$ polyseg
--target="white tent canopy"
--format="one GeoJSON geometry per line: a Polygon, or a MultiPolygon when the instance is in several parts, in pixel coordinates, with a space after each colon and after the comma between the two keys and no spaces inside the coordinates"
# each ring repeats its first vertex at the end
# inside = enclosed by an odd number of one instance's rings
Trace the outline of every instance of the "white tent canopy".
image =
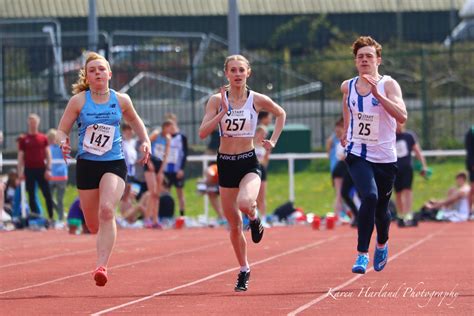
{"type": "Polygon", "coordinates": [[[472,0],[466,0],[466,1],[461,10],[459,14],[462,19],[473,19],[474,17],[474,1],[472,0]]]}
{"type": "Polygon", "coordinates": [[[467,0],[458,15],[463,19],[452,31],[450,35],[446,39],[444,43],[448,46],[455,42],[474,40],[474,0],[467,0]]]}

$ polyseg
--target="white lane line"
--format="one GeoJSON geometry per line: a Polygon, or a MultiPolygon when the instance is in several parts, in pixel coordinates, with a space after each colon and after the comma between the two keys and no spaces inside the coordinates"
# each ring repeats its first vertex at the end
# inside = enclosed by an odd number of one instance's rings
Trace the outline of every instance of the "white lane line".
{"type": "MultiPolygon", "coordinates": [[[[0,269],[14,266],[18,266],[33,263],[47,260],[62,257],[68,256],[77,255],[85,253],[94,252],[97,250],[93,248],[88,247],[90,248],[86,250],[81,250],[53,255],[38,258],[29,260],[2,265],[1,264],[0,269]]],[[[135,244],[140,244],[144,242],[142,241],[137,241],[133,242],[125,242],[119,245],[117,245],[113,248],[118,248],[135,244]]]]}
{"type": "MultiPolygon", "coordinates": [[[[225,242],[223,241],[215,243],[187,250],[175,252],[164,255],[157,256],[124,264],[118,265],[108,268],[108,270],[112,270],[125,267],[131,266],[137,264],[145,263],[160,259],[193,252],[204,249],[223,244],[225,242]]],[[[38,287],[54,283],[73,278],[85,275],[92,275],[92,271],[88,271],[80,273],[59,278],[44,282],[30,285],[18,288],[8,290],[0,292],[0,295],[19,291],[38,287]]]]}
{"type": "MultiPolygon", "coordinates": [[[[87,236],[83,239],[78,239],[73,241],[64,239],[60,240],[50,240],[42,242],[34,243],[30,242],[36,240],[21,240],[21,244],[15,241],[8,241],[2,240],[0,244],[13,244],[13,247],[1,247],[0,252],[3,253],[11,252],[19,250],[25,250],[33,248],[36,249],[47,246],[51,246],[52,242],[54,242],[54,246],[57,247],[72,243],[77,244],[86,244],[90,240],[85,238],[89,237],[87,236]]],[[[45,237],[50,237],[43,235],[38,235],[37,239],[45,237]]],[[[21,235],[17,237],[22,238],[21,235]]],[[[52,237],[58,237],[57,235],[52,237]]]]}
{"type": "MultiPolygon", "coordinates": [[[[165,290],[131,301],[99,311],[90,315],[94,316],[102,315],[131,305],[151,299],[177,290],[195,285],[209,280],[230,272],[235,272],[237,268],[233,267],[205,277],[191,282],[187,283],[165,290]]],[[[319,245],[351,234],[345,234],[340,236],[334,236],[330,238],[321,240],[304,246],[298,247],[264,259],[255,262],[250,265],[255,266],[278,258],[309,249],[319,245]]]]}
{"type": "MultiPolygon", "coordinates": [[[[10,247],[0,247],[0,253],[12,252],[18,250],[26,250],[30,248],[38,249],[44,246],[51,246],[51,243],[54,242],[54,246],[59,250],[63,248],[67,245],[73,244],[78,245],[86,244],[92,242],[93,242],[95,246],[96,235],[92,234],[84,234],[80,236],[74,236],[69,234],[70,238],[65,239],[63,233],[66,233],[68,236],[67,231],[52,231],[50,236],[41,232],[33,232],[39,235],[35,238],[23,239],[16,241],[5,241],[4,239],[0,239],[0,245],[14,243],[14,246],[10,247]],[[30,241],[36,241],[44,237],[48,237],[57,238],[56,240],[49,240],[34,244],[30,241]]],[[[127,237],[121,237],[117,239],[120,240],[127,238],[127,241],[145,242],[148,241],[155,242],[159,242],[165,240],[171,240],[178,239],[178,236],[167,237],[163,239],[149,238],[138,239],[134,238],[128,238],[129,234],[127,237]]],[[[119,232],[124,229],[118,229],[119,232]]],[[[22,236],[18,236],[18,238],[23,238],[22,236]]],[[[44,233],[48,233],[51,231],[47,231],[44,233]]],[[[119,233],[118,236],[122,234],[123,233],[119,233]]]]}
{"type": "MultiPolygon", "coordinates": [[[[433,233],[414,243],[405,248],[389,258],[387,262],[390,262],[407,252],[427,241],[436,235],[437,235],[446,229],[448,227],[444,227],[437,232],[433,233]]],[[[325,299],[329,296],[329,288],[328,293],[324,294],[309,302],[299,307],[293,311],[287,314],[287,316],[292,316],[296,315],[301,312],[318,303],[325,299]]],[[[331,287],[331,292],[336,292],[345,287],[351,284],[363,276],[363,274],[357,274],[357,275],[343,283],[335,287],[331,287]]],[[[366,274],[374,270],[372,266],[371,268],[367,269],[366,274]]]]}
{"type": "Polygon", "coordinates": [[[87,249],[89,250],[85,250],[70,252],[59,254],[29,260],[20,262],[17,262],[0,266],[0,269],[14,266],[18,266],[47,260],[62,257],[74,255],[77,255],[90,252],[95,252],[95,249],[87,249]]]}
{"type": "MultiPolygon", "coordinates": [[[[81,250],[70,252],[53,255],[38,258],[29,260],[2,265],[1,264],[0,269],[9,267],[16,266],[33,263],[61,257],[81,254],[90,252],[94,252],[97,250],[94,248],[90,248],[87,250],[81,250]]],[[[120,247],[129,246],[135,244],[142,244],[148,240],[134,240],[136,241],[129,240],[131,241],[126,241],[116,245],[114,249],[120,250],[120,247]]],[[[178,237],[170,237],[172,238],[161,239],[158,241],[165,241],[174,240],[178,237]]],[[[158,240],[153,240],[154,243],[158,240]]]]}

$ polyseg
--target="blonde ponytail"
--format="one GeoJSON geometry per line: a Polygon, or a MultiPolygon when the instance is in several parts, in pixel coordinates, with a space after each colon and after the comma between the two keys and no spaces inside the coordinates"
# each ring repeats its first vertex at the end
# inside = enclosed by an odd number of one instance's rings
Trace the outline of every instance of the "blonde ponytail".
{"type": "Polygon", "coordinates": [[[86,81],[86,76],[85,67],[84,67],[79,70],[77,82],[72,85],[72,92],[74,95],[89,89],[89,85],[86,81]]]}

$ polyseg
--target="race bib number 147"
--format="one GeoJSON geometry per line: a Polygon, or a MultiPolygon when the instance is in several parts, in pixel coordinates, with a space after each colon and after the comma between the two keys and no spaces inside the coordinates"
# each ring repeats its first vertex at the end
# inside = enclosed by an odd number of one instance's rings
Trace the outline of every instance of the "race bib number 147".
{"type": "Polygon", "coordinates": [[[83,142],[83,149],[87,152],[100,156],[111,150],[112,148],[115,131],[115,127],[110,125],[102,124],[94,124],[87,127],[83,142]]]}

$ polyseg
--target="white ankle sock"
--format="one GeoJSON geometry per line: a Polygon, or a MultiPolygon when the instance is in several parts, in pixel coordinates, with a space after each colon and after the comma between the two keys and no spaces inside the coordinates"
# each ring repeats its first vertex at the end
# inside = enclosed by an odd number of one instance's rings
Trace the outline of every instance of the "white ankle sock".
{"type": "Polygon", "coordinates": [[[248,216],[251,221],[254,221],[258,216],[258,211],[259,210],[255,209],[255,212],[253,217],[249,216],[248,216]]]}
{"type": "Polygon", "coordinates": [[[246,266],[241,266],[240,271],[241,272],[246,272],[250,271],[250,269],[248,265],[244,265],[246,266]]]}

